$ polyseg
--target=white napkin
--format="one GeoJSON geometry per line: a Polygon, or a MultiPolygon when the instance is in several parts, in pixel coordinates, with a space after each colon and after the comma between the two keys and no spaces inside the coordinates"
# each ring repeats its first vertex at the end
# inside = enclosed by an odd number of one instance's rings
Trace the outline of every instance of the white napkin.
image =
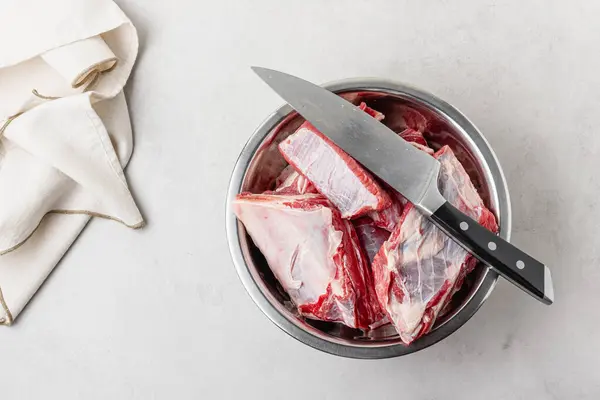
{"type": "Polygon", "coordinates": [[[0,324],[10,325],[34,294],[79,234],[91,216],[110,218],[133,228],[140,228],[144,222],[128,188],[123,169],[131,155],[133,144],[127,105],[122,90],[130,74],[137,55],[138,41],[135,29],[129,20],[112,0],[9,0],[0,14],[0,324]]]}

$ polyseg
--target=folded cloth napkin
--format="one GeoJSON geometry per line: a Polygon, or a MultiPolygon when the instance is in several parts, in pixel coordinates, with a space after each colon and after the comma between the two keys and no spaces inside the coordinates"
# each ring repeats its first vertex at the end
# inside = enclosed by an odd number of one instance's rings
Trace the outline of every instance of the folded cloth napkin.
{"type": "Polygon", "coordinates": [[[91,216],[98,216],[118,221],[132,228],[139,228],[145,223],[129,190],[123,171],[132,153],[133,141],[127,106],[122,90],[132,70],[138,52],[138,38],[133,24],[112,0],[7,0],[0,15],[0,324],[10,325],[28,302],[82,230],[91,216]]]}

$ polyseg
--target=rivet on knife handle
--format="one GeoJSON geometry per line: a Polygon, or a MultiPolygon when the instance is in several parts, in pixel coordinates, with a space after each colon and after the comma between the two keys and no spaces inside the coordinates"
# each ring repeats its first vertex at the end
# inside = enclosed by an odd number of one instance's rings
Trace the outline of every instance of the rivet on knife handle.
{"type": "Polygon", "coordinates": [[[480,260],[496,270],[500,274],[511,281],[522,289],[531,294],[545,304],[552,304],[554,299],[553,286],[550,270],[543,264],[506,241],[492,233],[464,214],[447,201],[430,216],[431,220],[451,237],[480,260]]]}

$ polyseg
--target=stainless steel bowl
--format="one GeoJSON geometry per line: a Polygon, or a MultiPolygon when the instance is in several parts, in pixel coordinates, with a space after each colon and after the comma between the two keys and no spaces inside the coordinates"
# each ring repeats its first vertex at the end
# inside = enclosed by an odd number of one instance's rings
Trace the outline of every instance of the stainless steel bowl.
{"type": "MultiPolygon", "coordinates": [[[[453,298],[452,311],[437,321],[431,332],[407,346],[401,342],[393,327],[388,325],[375,330],[366,335],[361,332],[338,324],[307,320],[296,313],[273,276],[265,260],[231,210],[231,202],[240,191],[261,192],[269,188],[278,174],[287,164],[277,150],[277,144],[295,130],[304,120],[288,105],[284,105],[264,121],[253,134],[243,150],[235,166],[229,186],[227,206],[227,233],[231,254],[242,283],[257,305],[274,323],[291,336],[312,347],[336,355],[355,358],[387,358],[413,353],[429,346],[448,336],[465,323],[480,307],[494,288],[498,274],[481,264],[469,276],[463,288],[453,298]]],[[[428,139],[433,146],[450,145],[467,170],[487,205],[497,216],[500,228],[500,236],[509,241],[511,226],[511,215],[508,189],[498,160],[484,137],[472,123],[454,107],[426,92],[403,84],[381,79],[350,79],[323,85],[327,88],[354,102],[362,100],[386,115],[384,122],[393,129],[397,127],[400,108],[408,106],[421,112],[431,121],[428,139]]]]}

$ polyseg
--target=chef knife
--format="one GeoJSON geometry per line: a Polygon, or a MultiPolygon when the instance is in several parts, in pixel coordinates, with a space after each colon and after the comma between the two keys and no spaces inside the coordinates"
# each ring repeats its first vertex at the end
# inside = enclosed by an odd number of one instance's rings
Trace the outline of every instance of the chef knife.
{"type": "Polygon", "coordinates": [[[319,86],[285,73],[260,67],[252,67],[255,73],[298,112],[337,145],[372,172],[402,194],[436,225],[455,241],[481,261],[497,271],[502,276],[545,304],[552,304],[554,295],[551,274],[548,267],[480,225],[444,199],[437,186],[440,163],[434,158],[410,144],[384,125],[341,97],[319,86]]]}

